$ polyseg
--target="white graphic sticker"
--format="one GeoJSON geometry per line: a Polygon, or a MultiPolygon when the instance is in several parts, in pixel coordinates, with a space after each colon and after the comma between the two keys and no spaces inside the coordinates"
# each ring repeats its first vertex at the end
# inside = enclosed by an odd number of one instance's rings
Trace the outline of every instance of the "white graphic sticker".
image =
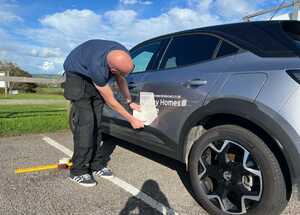
{"type": "Polygon", "coordinates": [[[133,110],[133,116],[144,122],[145,125],[149,125],[156,119],[158,115],[158,111],[156,108],[155,104],[154,93],[150,92],[140,92],[140,98],[141,112],[133,110]]]}

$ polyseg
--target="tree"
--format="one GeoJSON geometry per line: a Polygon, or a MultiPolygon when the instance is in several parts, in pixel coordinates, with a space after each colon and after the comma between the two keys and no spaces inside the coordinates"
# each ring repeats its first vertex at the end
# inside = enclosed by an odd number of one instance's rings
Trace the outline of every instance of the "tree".
{"type": "MultiPolygon", "coordinates": [[[[18,67],[17,65],[10,62],[6,62],[0,61],[0,71],[9,71],[9,75],[11,76],[28,77],[32,77],[32,75],[18,67]]],[[[10,90],[18,90],[24,92],[35,92],[37,85],[33,83],[10,83],[10,90]]]]}

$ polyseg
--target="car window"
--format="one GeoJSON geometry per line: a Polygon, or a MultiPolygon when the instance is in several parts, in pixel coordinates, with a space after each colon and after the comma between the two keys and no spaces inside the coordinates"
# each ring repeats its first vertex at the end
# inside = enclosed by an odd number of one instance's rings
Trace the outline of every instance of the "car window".
{"type": "Polygon", "coordinates": [[[192,64],[211,59],[213,55],[218,43],[219,43],[219,39],[215,37],[209,35],[199,34],[195,34],[193,35],[187,35],[176,37],[173,39],[162,61],[160,68],[166,69],[189,65],[192,64]]]}
{"type": "Polygon", "coordinates": [[[216,57],[220,57],[229,55],[236,54],[239,50],[240,49],[224,41],[223,40],[217,55],[216,57]]]}
{"type": "Polygon", "coordinates": [[[135,69],[134,69],[133,73],[143,72],[147,70],[147,69],[150,65],[153,58],[157,54],[160,47],[160,43],[162,42],[153,42],[155,43],[148,44],[143,46],[136,49],[131,52],[131,56],[135,65],[135,69]]]}

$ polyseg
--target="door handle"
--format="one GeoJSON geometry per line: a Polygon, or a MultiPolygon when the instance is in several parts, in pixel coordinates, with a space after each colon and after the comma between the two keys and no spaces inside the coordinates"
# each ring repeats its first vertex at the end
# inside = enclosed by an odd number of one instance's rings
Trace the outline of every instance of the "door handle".
{"type": "Polygon", "coordinates": [[[198,79],[195,79],[187,81],[185,85],[188,87],[197,87],[206,85],[208,82],[207,80],[198,79]]]}

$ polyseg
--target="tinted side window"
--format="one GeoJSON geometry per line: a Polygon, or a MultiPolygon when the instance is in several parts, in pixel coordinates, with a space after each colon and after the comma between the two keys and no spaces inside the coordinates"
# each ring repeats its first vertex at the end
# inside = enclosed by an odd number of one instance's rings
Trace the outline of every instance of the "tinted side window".
{"type": "Polygon", "coordinates": [[[228,43],[224,41],[223,41],[217,55],[217,57],[220,57],[228,55],[236,54],[239,50],[240,49],[236,47],[231,45],[228,43]]]}
{"type": "Polygon", "coordinates": [[[207,35],[197,34],[199,35],[188,35],[176,37],[173,39],[167,51],[163,60],[160,68],[174,68],[178,67],[192,64],[211,59],[213,55],[217,45],[220,39],[207,35]]]}
{"type": "Polygon", "coordinates": [[[281,24],[283,30],[287,35],[294,43],[295,46],[292,45],[291,48],[296,51],[296,52],[299,56],[300,46],[300,25],[298,21],[288,21],[281,24]]]}
{"type": "Polygon", "coordinates": [[[150,65],[153,58],[157,54],[160,47],[160,43],[162,42],[153,42],[155,43],[148,44],[133,50],[132,52],[131,50],[131,56],[133,60],[133,62],[135,66],[133,73],[142,72],[146,71],[147,69],[150,65]]]}

